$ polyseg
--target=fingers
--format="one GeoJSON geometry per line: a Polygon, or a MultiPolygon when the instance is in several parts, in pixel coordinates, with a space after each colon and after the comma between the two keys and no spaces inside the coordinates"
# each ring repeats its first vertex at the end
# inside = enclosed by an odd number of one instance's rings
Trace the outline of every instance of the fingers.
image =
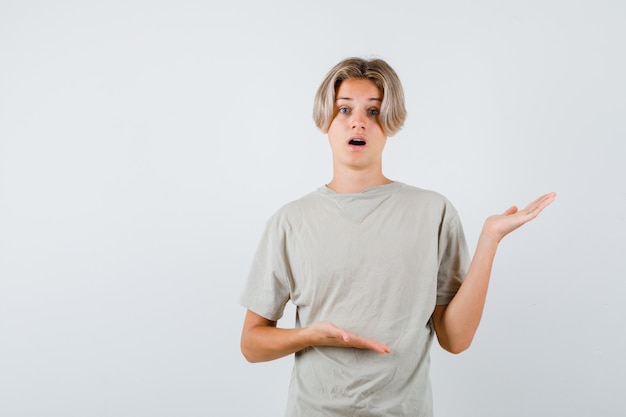
{"type": "Polygon", "coordinates": [[[556,198],[556,192],[552,192],[541,196],[526,206],[523,211],[527,214],[532,216],[533,219],[535,217],[556,198]]]}
{"type": "Polygon", "coordinates": [[[391,352],[391,349],[387,346],[375,340],[354,335],[352,335],[347,338],[349,339],[343,339],[346,343],[346,347],[351,347],[361,349],[367,349],[375,351],[382,354],[391,352]]]}
{"type": "Polygon", "coordinates": [[[387,346],[375,340],[363,337],[344,331],[329,323],[318,323],[316,327],[324,328],[327,333],[324,339],[325,340],[318,344],[321,346],[329,346],[350,348],[365,349],[372,350],[382,354],[388,353],[392,350],[387,346]]]}
{"type": "Polygon", "coordinates": [[[486,220],[483,230],[486,236],[493,238],[498,242],[505,236],[536,217],[546,207],[556,198],[556,193],[552,192],[541,196],[529,204],[520,211],[515,205],[509,208],[503,214],[491,216],[486,220]]]}
{"type": "Polygon", "coordinates": [[[541,196],[532,202],[527,205],[524,209],[520,210],[515,206],[511,207],[504,212],[503,215],[509,215],[518,213],[522,215],[532,215],[536,216],[540,212],[555,199],[556,193],[552,192],[541,196]]]}
{"type": "Polygon", "coordinates": [[[546,206],[554,200],[556,196],[556,192],[552,192],[541,196],[534,201],[534,202],[530,203],[530,205],[534,205],[536,207],[544,207],[546,206]]]}
{"type": "Polygon", "coordinates": [[[556,196],[556,193],[552,192],[547,194],[546,194],[538,198],[533,202],[529,205],[533,205],[536,207],[534,208],[543,207],[552,202],[556,196]]]}

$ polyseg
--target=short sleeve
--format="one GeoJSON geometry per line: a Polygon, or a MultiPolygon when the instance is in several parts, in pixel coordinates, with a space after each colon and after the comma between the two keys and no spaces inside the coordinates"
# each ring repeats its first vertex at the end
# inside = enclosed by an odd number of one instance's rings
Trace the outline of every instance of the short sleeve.
{"type": "Polygon", "coordinates": [[[286,304],[290,298],[290,291],[292,282],[286,246],[287,229],[281,215],[278,213],[269,219],[253,260],[250,272],[240,298],[240,304],[250,310],[269,320],[276,321],[281,318],[286,304]]]}
{"type": "Polygon", "coordinates": [[[448,204],[441,228],[439,239],[439,266],[437,282],[437,305],[445,305],[450,302],[460,287],[467,271],[470,259],[463,229],[458,214],[454,208],[448,204]]]}

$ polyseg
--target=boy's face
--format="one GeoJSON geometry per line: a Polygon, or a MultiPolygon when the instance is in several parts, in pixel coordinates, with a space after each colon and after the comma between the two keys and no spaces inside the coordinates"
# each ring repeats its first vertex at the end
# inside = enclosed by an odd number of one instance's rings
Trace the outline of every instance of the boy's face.
{"type": "Polygon", "coordinates": [[[378,120],[383,94],[372,81],[364,79],[346,79],[340,86],[337,92],[334,109],[335,116],[328,129],[328,135],[335,165],[341,168],[362,170],[364,169],[381,167],[382,154],[387,138],[378,120]]]}

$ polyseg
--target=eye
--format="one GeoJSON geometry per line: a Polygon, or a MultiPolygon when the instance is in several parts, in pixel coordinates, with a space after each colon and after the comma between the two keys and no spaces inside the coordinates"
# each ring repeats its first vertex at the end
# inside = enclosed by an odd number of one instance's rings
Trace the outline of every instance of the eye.
{"type": "Polygon", "coordinates": [[[368,114],[372,116],[376,116],[380,114],[380,113],[379,109],[373,108],[368,110],[368,114]]]}
{"type": "Polygon", "coordinates": [[[348,114],[350,110],[346,107],[341,107],[338,109],[338,113],[344,114],[348,114]]]}

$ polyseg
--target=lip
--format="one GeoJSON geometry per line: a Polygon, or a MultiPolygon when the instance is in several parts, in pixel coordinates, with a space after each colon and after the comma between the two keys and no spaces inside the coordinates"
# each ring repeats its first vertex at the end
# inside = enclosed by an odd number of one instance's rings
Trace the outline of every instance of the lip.
{"type": "Polygon", "coordinates": [[[353,135],[348,138],[347,142],[347,146],[352,150],[360,150],[364,149],[367,145],[367,140],[365,136],[361,135],[353,135]],[[365,145],[356,145],[350,144],[350,142],[355,139],[359,139],[363,141],[365,145]]]}

